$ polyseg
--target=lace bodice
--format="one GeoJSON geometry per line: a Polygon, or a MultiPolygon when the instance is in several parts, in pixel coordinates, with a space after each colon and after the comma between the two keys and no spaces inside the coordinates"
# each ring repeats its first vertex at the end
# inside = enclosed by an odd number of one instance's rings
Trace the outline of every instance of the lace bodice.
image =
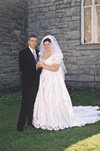
{"type": "Polygon", "coordinates": [[[61,64],[62,58],[60,55],[55,54],[55,55],[50,56],[50,57],[45,60],[44,59],[45,64],[50,65],[55,64],[53,63],[60,64],[61,64]]]}

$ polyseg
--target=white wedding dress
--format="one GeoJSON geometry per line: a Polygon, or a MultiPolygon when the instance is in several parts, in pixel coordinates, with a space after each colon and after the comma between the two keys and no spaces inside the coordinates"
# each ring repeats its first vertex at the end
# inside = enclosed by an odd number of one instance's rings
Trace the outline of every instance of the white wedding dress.
{"type": "MultiPolygon", "coordinates": [[[[41,74],[40,77],[40,83],[39,88],[36,99],[33,112],[33,119],[32,123],[34,126],[34,127],[43,129],[52,130],[57,130],[66,128],[71,127],[78,126],[82,126],[89,123],[93,123],[99,120],[100,120],[100,111],[98,106],[93,107],[91,106],[84,106],[72,107],[72,105],[70,97],[66,87],[62,73],[61,68],[56,72],[54,72],[43,69],[41,74]]],[[[55,63],[60,64],[62,57],[56,54],[51,56],[43,62],[48,65],[51,65],[55,63]]]]}

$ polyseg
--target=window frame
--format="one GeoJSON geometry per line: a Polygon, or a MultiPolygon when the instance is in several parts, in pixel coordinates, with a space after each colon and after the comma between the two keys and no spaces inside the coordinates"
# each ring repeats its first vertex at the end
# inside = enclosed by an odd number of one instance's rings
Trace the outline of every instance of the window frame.
{"type": "Polygon", "coordinates": [[[100,6],[100,4],[95,4],[95,0],[92,0],[92,5],[90,6],[84,6],[84,0],[82,0],[81,3],[81,44],[97,44],[95,43],[99,44],[100,42],[96,42],[96,35],[95,37],[96,33],[95,35],[96,30],[94,29],[96,29],[95,26],[95,21],[96,7],[99,6],[100,6]],[[85,43],[84,40],[84,8],[90,8],[91,6],[91,14],[92,18],[91,22],[92,32],[91,36],[92,35],[91,39],[92,39],[91,43],[85,43]]]}

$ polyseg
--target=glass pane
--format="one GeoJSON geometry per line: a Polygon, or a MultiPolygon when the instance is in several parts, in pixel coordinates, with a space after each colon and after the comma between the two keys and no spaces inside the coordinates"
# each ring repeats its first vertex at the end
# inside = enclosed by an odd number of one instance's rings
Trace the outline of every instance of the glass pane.
{"type": "Polygon", "coordinates": [[[95,25],[95,34],[96,42],[100,42],[100,6],[97,6],[96,9],[96,13],[95,20],[96,18],[95,25]]]}
{"type": "Polygon", "coordinates": [[[100,0],[95,0],[95,4],[100,4],[100,0]]]}
{"type": "Polygon", "coordinates": [[[91,39],[92,41],[91,36],[91,31],[92,33],[91,27],[92,29],[91,24],[91,8],[85,8],[84,11],[84,43],[91,43],[91,39]]]}
{"type": "Polygon", "coordinates": [[[84,6],[88,6],[92,5],[92,0],[84,0],[84,6]]]}

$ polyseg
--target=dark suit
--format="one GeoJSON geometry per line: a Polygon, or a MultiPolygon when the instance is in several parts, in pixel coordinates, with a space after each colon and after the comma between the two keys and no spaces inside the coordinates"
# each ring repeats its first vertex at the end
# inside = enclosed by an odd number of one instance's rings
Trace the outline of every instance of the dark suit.
{"type": "MultiPolygon", "coordinates": [[[[33,108],[36,96],[38,89],[39,83],[39,79],[41,71],[41,69],[37,69],[36,71],[36,61],[32,53],[28,47],[27,48],[21,51],[20,50],[19,57],[19,64],[22,74],[22,99],[20,113],[17,125],[17,128],[18,130],[23,129],[27,119],[28,121],[28,125],[31,125],[32,123],[33,112],[33,108]]],[[[37,59],[39,58],[38,53],[38,52],[36,49],[37,59]]]]}

